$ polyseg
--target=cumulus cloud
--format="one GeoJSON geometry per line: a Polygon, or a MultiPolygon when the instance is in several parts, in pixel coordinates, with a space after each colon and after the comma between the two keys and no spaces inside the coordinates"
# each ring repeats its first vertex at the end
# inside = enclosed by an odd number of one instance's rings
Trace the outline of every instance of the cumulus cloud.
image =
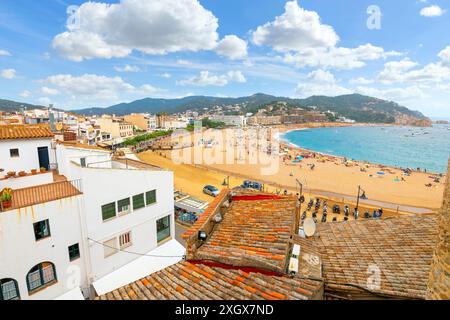
{"type": "Polygon", "coordinates": [[[339,37],[331,26],[322,23],[320,17],[316,12],[303,9],[299,6],[297,1],[288,1],[285,6],[285,11],[283,15],[276,17],[274,21],[270,22],[258,27],[252,34],[253,43],[257,45],[266,45],[271,47],[276,51],[284,53],[284,61],[299,68],[309,67],[313,68],[330,69],[352,69],[364,67],[367,61],[372,61],[402,54],[394,51],[385,51],[383,48],[375,46],[369,43],[353,48],[338,47],[339,37]]]}
{"type": "Polygon", "coordinates": [[[442,8],[436,5],[432,5],[421,9],[420,14],[421,16],[428,17],[436,17],[441,16],[446,12],[442,8]]]}
{"type": "Polygon", "coordinates": [[[285,6],[285,12],[280,16],[276,17],[274,21],[270,22],[258,27],[252,34],[253,43],[259,46],[265,45],[271,47],[275,50],[280,52],[299,51],[310,48],[323,47],[332,47],[336,45],[339,40],[339,38],[332,27],[328,25],[322,24],[319,16],[316,12],[303,9],[299,6],[297,1],[288,1],[285,6]]]}
{"type": "Polygon", "coordinates": [[[209,71],[201,71],[199,75],[183,80],[177,82],[177,84],[183,86],[187,85],[200,86],[225,86],[231,82],[246,83],[246,79],[244,75],[243,75],[241,71],[229,71],[228,73],[219,76],[210,74],[209,71]]]}
{"type": "Polygon", "coordinates": [[[0,56],[11,56],[10,52],[9,52],[5,50],[0,49],[0,56]]]}
{"type": "Polygon", "coordinates": [[[16,70],[14,69],[5,69],[3,70],[2,70],[0,74],[3,78],[8,79],[12,79],[16,77],[16,70]]]}
{"type": "Polygon", "coordinates": [[[137,87],[124,81],[121,77],[109,77],[92,74],[85,74],[81,76],[74,76],[67,74],[60,74],[51,76],[41,82],[43,82],[53,86],[66,95],[87,100],[91,103],[99,101],[114,101],[122,97],[123,94],[129,94],[135,97],[157,93],[163,91],[148,84],[137,87]]]}
{"type": "Polygon", "coordinates": [[[237,60],[246,58],[248,54],[247,47],[247,42],[234,35],[226,35],[219,43],[215,50],[220,56],[226,57],[232,60],[237,60]]]}
{"type": "Polygon", "coordinates": [[[441,61],[434,63],[430,63],[420,68],[415,68],[420,65],[407,58],[400,61],[392,61],[385,64],[383,70],[379,73],[378,78],[380,82],[385,84],[398,83],[407,83],[426,84],[439,83],[450,80],[450,67],[445,63],[447,62],[446,57],[447,52],[444,49],[440,54],[441,61]]]}
{"type": "Polygon", "coordinates": [[[382,48],[369,43],[355,48],[334,47],[330,48],[309,48],[294,54],[289,53],[285,55],[285,62],[293,64],[297,67],[301,68],[306,67],[313,67],[341,69],[352,69],[364,67],[366,65],[366,61],[372,61],[402,54],[394,51],[387,52],[382,48]]]}
{"type": "Polygon", "coordinates": [[[118,72],[139,72],[140,70],[140,68],[136,66],[128,65],[126,65],[122,67],[116,66],[113,68],[118,72]]]}
{"type": "Polygon", "coordinates": [[[198,0],[172,0],[158,1],[136,0],[121,0],[120,3],[114,4],[87,2],[81,5],[76,13],[81,22],[76,26],[66,26],[69,30],[56,36],[53,41],[53,47],[69,60],[80,61],[85,59],[102,58],[125,57],[135,50],[148,54],[159,55],[172,52],[187,51],[212,50],[216,47],[218,39],[218,19],[201,5],[198,0]]]}
{"type": "Polygon", "coordinates": [[[353,92],[337,84],[337,82],[333,74],[328,71],[323,70],[319,69],[308,74],[306,81],[297,85],[296,92],[299,97],[304,98],[316,95],[337,96],[339,95],[350,94],[353,92]]]}

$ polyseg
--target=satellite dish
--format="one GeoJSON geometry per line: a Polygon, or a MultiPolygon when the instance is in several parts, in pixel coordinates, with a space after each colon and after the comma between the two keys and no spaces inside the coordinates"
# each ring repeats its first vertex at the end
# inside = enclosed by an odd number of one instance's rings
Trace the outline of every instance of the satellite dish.
{"type": "Polygon", "coordinates": [[[313,237],[316,231],[316,224],[312,218],[308,218],[306,219],[305,219],[303,227],[304,227],[304,232],[307,237],[313,237]]]}
{"type": "Polygon", "coordinates": [[[57,131],[61,131],[63,127],[62,123],[58,122],[57,124],[56,122],[56,129],[57,131]]]}

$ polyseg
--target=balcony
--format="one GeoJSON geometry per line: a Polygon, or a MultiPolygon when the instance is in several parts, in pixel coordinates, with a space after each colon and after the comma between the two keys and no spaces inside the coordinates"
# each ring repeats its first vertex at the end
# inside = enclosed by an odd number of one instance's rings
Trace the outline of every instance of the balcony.
{"type": "Polygon", "coordinates": [[[13,190],[11,207],[6,208],[0,203],[0,211],[7,211],[22,208],[53,201],[80,195],[82,195],[81,180],[75,180],[71,181],[62,181],[46,184],[26,188],[13,190]]]}

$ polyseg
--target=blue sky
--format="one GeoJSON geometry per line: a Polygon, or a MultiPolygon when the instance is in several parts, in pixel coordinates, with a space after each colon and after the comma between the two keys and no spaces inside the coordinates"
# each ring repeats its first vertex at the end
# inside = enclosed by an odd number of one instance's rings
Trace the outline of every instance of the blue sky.
{"type": "Polygon", "coordinates": [[[443,0],[398,0],[394,1],[336,0],[303,0],[293,1],[271,0],[132,0],[91,2],[62,0],[2,0],[0,4],[0,98],[39,104],[52,103],[61,108],[72,109],[95,106],[102,107],[146,97],[176,98],[189,95],[240,96],[262,92],[279,96],[302,97],[318,94],[333,96],[355,92],[391,100],[431,116],[450,117],[450,2],[443,0]],[[379,22],[379,28],[368,27],[368,19],[374,27],[379,22]],[[372,5],[376,6],[375,11],[367,10],[372,5]]]}

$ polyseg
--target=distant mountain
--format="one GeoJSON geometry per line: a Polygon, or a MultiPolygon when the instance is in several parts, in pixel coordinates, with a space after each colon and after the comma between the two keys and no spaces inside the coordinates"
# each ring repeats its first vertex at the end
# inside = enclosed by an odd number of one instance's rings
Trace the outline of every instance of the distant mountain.
{"type": "Polygon", "coordinates": [[[43,106],[34,105],[20,102],[18,102],[7,100],[0,99],[0,111],[13,112],[20,111],[22,107],[23,108],[29,109],[44,108],[43,106]]]}
{"type": "Polygon", "coordinates": [[[345,95],[336,97],[318,96],[313,96],[306,99],[295,99],[273,96],[259,93],[248,97],[234,98],[226,98],[202,96],[192,96],[179,99],[156,99],[148,98],[128,103],[124,103],[112,106],[108,108],[93,108],[78,110],[74,110],[75,113],[86,115],[95,115],[110,114],[123,115],[133,113],[150,113],[155,114],[165,112],[170,114],[182,112],[189,110],[201,111],[204,109],[210,109],[216,106],[222,106],[240,104],[246,106],[242,108],[241,113],[251,112],[254,113],[270,104],[278,102],[285,102],[291,106],[296,106],[306,108],[313,107],[317,110],[322,111],[331,111],[347,118],[352,119],[358,122],[379,123],[398,123],[407,124],[422,121],[428,123],[429,119],[419,112],[411,110],[394,102],[356,94],[345,95]]]}

